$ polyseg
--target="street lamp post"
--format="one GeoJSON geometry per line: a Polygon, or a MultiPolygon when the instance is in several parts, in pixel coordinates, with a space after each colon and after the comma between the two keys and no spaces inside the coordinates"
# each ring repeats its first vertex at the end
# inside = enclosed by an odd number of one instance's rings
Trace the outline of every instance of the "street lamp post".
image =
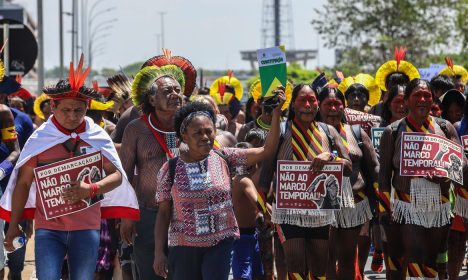
{"type": "Polygon", "coordinates": [[[168,13],[164,12],[159,12],[159,13],[161,17],[161,48],[164,48],[165,47],[164,38],[164,15],[168,13]]]}
{"type": "Polygon", "coordinates": [[[64,59],[63,40],[63,0],[59,0],[59,47],[60,67],[60,71],[59,71],[61,80],[63,78],[64,70],[64,59]]]}

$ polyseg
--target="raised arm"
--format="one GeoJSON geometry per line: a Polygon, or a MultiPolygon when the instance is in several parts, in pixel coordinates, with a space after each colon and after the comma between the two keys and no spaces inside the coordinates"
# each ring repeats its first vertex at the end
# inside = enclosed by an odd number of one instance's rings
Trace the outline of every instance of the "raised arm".
{"type": "Polygon", "coordinates": [[[280,136],[280,126],[281,108],[285,100],[284,89],[281,89],[278,93],[279,105],[272,111],[272,121],[270,130],[265,141],[265,145],[263,147],[247,149],[247,165],[250,166],[259,162],[272,159],[275,156],[279,142],[280,136]]]}

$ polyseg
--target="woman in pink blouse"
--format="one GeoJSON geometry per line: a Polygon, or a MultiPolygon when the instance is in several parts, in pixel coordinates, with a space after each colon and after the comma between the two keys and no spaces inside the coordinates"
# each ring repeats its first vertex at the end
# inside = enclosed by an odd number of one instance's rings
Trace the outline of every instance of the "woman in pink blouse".
{"type": "Polygon", "coordinates": [[[178,111],[175,118],[175,128],[178,138],[188,146],[188,150],[179,157],[172,159],[164,164],[158,175],[156,197],[159,207],[155,231],[155,256],[154,267],[156,274],[167,277],[168,270],[172,280],[187,279],[210,279],[217,280],[228,279],[230,268],[230,262],[233,240],[239,237],[239,229],[234,214],[230,191],[231,178],[237,173],[244,173],[247,167],[261,161],[273,158],[279,141],[281,108],[285,98],[282,88],[276,96],[278,105],[273,112],[272,126],[265,143],[264,147],[247,149],[221,149],[218,153],[212,150],[216,132],[216,115],[210,106],[196,102],[189,104],[178,111]],[[167,258],[164,250],[168,243],[169,247],[167,258]]]}

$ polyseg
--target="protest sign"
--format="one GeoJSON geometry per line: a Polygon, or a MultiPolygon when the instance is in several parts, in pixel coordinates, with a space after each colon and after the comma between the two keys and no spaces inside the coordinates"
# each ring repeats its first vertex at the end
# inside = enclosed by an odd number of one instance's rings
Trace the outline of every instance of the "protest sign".
{"type": "Polygon", "coordinates": [[[468,155],[468,135],[464,135],[462,136],[461,137],[461,143],[465,153],[465,155],[468,155]]]}
{"type": "Polygon", "coordinates": [[[463,176],[462,169],[463,165],[462,156],[463,149],[460,145],[444,138],[438,135],[415,132],[403,132],[401,140],[400,171],[400,176],[426,176],[428,175],[448,178],[460,184],[463,184],[463,176]]]}
{"type": "Polygon", "coordinates": [[[377,152],[380,151],[380,140],[382,136],[383,132],[385,128],[371,128],[371,133],[372,143],[374,148],[377,152]]]}
{"type": "Polygon", "coordinates": [[[360,125],[363,130],[369,135],[370,135],[372,126],[373,127],[377,127],[379,126],[381,122],[381,118],[378,116],[362,112],[348,108],[345,108],[345,117],[348,123],[348,124],[353,125],[357,124],[360,125]]]}
{"type": "Polygon", "coordinates": [[[286,87],[287,78],[286,65],[286,52],[283,45],[278,47],[276,47],[261,49],[257,50],[257,58],[259,66],[259,70],[262,92],[262,97],[268,97],[272,96],[273,91],[279,86],[286,87]]]}
{"type": "Polygon", "coordinates": [[[96,182],[102,180],[102,156],[100,151],[72,158],[47,165],[35,168],[34,171],[36,187],[39,195],[46,219],[51,219],[80,211],[86,209],[102,199],[102,195],[92,199],[87,199],[71,204],[67,202],[61,197],[64,190],[70,187],[70,181],[82,181],[86,183],[96,182]]]}
{"type": "Polygon", "coordinates": [[[324,210],[329,209],[340,209],[342,195],[343,167],[343,163],[329,163],[325,164],[322,170],[318,172],[314,172],[310,170],[311,162],[301,161],[293,161],[279,160],[277,163],[277,186],[276,207],[279,209],[318,209],[324,210]]]}

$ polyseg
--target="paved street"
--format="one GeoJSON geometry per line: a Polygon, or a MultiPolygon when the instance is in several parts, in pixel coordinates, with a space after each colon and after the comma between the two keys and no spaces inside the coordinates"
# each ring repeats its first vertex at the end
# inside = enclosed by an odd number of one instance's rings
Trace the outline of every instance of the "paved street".
{"type": "MultiPolygon", "coordinates": [[[[35,277],[34,254],[34,240],[32,239],[28,244],[25,264],[25,268],[23,272],[23,279],[26,280],[32,280],[36,279],[35,277]]],[[[384,273],[378,274],[376,274],[370,270],[371,257],[369,257],[366,268],[365,273],[366,277],[369,279],[385,279],[385,275],[384,273]]],[[[468,280],[468,275],[465,266],[460,275],[460,276],[459,280],[468,280]]]]}

